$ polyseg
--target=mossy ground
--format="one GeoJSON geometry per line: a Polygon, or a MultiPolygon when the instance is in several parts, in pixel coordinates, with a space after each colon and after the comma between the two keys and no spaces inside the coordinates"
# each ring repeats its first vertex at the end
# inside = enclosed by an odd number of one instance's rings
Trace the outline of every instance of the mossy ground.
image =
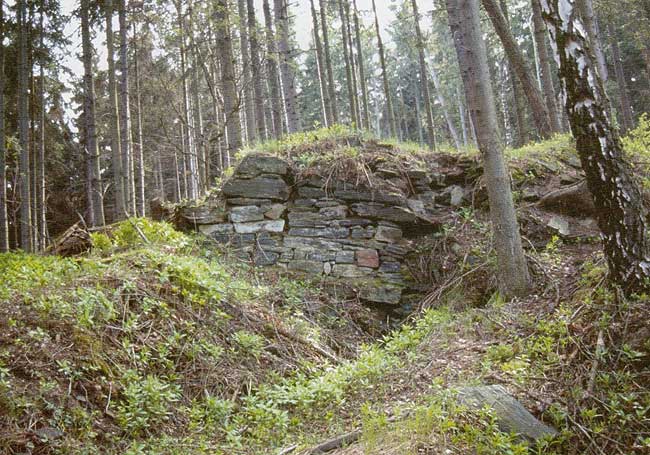
{"type": "MultiPolygon", "coordinates": [[[[494,265],[485,210],[465,208],[448,220],[442,235],[455,242],[457,261],[450,263],[423,307],[385,338],[373,339],[361,327],[373,319],[357,301],[337,301],[319,291],[318,285],[272,272],[258,272],[163,224],[142,219],[123,222],[104,234],[94,234],[94,252],[72,259],[11,253],[0,256],[0,453],[197,454],[273,454],[291,446],[297,454],[323,440],[359,427],[361,439],[337,453],[402,454],[414,453],[521,454],[647,453],[650,448],[650,397],[647,392],[650,373],[647,312],[650,303],[646,295],[627,300],[604,286],[605,271],[599,245],[590,239],[549,238],[543,247],[527,249],[536,287],[528,298],[504,303],[494,291],[494,265]],[[501,383],[538,417],[560,430],[559,438],[532,446],[500,431],[489,410],[471,411],[458,406],[454,391],[466,384],[501,383]]],[[[544,174],[565,172],[566,139],[558,138],[551,147],[509,153],[524,177],[514,182],[538,181],[544,174]],[[539,162],[560,163],[556,172],[539,162]]],[[[440,249],[430,248],[422,253],[440,257],[440,249]]]]}

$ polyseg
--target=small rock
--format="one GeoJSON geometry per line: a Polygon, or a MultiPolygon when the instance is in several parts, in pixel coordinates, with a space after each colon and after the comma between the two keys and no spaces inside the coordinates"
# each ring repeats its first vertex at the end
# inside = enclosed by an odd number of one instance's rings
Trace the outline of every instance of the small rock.
{"type": "Polygon", "coordinates": [[[264,216],[269,219],[276,220],[282,217],[282,216],[286,210],[286,205],[282,204],[272,204],[272,205],[264,207],[265,211],[264,216]]]}
{"type": "Polygon", "coordinates": [[[558,216],[553,216],[546,225],[555,230],[560,234],[564,236],[568,236],[571,232],[568,220],[562,217],[558,216]]]}
{"type": "Polygon", "coordinates": [[[402,239],[403,234],[402,230],[398,228],[395,228],[382,225],[378,225],[375,237],[375,239],[379,241],[393,243],[397,242],[402,239]]]}
{"type": "Polygon", "coordinates": [[[353,251],[337,251],[336,254],[335,258],[335,262],[341,264],[350,264],[354,263],[355,259],[355,255],[353,251]]]}
{"type": "Polygon", "coordinates": [[[323,271],[325,275],[330,275],[332,271],[332,266],[330,262],[325,262],[323,267],[323,271]]]}
{"type": "Polygon", "coordinates": [[[455,186],[450,187],[450,205],[456,207],[461,205],[463,201],[465,194],[465,190],[461,187],[457,185],[453,185],[455,186]]]}
{"type": "Polygon", "coordinates": [[[375,268],[379,268],[379,256],[377,250],[371,249],[365,250],[360,250],[356,252],[356,264],[361,267],[375,268]]]}

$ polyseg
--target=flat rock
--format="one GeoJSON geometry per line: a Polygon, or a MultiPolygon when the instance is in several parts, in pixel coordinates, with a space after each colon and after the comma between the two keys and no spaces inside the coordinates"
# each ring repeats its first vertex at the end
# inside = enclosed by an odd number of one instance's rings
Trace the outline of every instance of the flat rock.
{"type": "Polygon", "coordinates": [[[378,225],[375,235],[375,239],[383,242],[394,243],[399,241],[403,238],[403,233],[401,229],[382,225],[378,225]]]}
{"type": "Polygon", "coordinates": [[[322,274],[324,270],[323,262],[306,260],[294,260],[288,263],[288,269],[290,270],[309,273],[312,274],[322,274]]]}
{"type": "Polygon", "coordinates": [[[390,304],[394,305],[400,302],[402,294],[402,288],[395,286],[371,286],[361,288],[359,295],[360,298],[371,302],[390,304]]]}
{"type": "Polygon", "coordinates": [[[522,404],[509,394],[503,386],[499,385],[487,385],[489,386],[468,387],[460,390],[458,398],[460,403],[472,409],[480,409],[487,406],[493,409],[499,425],[500,429],[505,432],[513,432],[526,439],[535,440],[545,437],[557,435],[557,431],[551,427],[547,426],[532,415],[522,404]]]}
{"type": "Polygon", "coordinates": [[[399,194],[366,191],[354,189],[340,189],[334,191],[334,197],[345,201],[374,202],[383,203],[393,205],[400,205],[405,203],[406,199],[405,197],[399,194]]]}
{"type": "Polygon", "coordinates": [[[335,276],[345,278],[356,278],[367,277],[373,274],[373,269],[367,268],[358,267],[357,265],[349,264],[338,264],[338,263],[333,266],[332,270],[332,274],[335,276]]]}
{"type": "Polygon", "coordinates": [[[362,217],[391,221],[400,224],[412,224],[418,222],[418,217],[410,210],[404,207],[390,206],[386,206],[382,204],[370,203],[354,203],[352,207],[353,212],[362,217]]]}
{"type": "Polygon", "coordinates": [[[279,260],[280,254],[276,252],[273,252],[261,249],[257,249],[253,257],[253,260],[256,266],[268,266],[276,264],[279,260]]]}
{"type": "Polygon", "coordinates": [[[225,209],[222,204],[215,202],[208,202],[196,207],[184,207],[181,211],[181,215],[191,225],[195,224],[198,225],[222,223],[226,220],[227,215],[225,209]]]}
{"type": "Polygon", "coordinates": [[[217,234],[228,234],[234,232],[234,228],[232,224],[228,223],[223,224],[201,225],[199,227],[199,232],[205,235],[210,236],[217,234]]]}
{"type": "Polygon", "coordinates": [[[284,230],[285,220],[266,220],[262,221],[247,223],[234,223],[234,229],[236,233],[245,234],[255,233],[260,232],[281,232],[284,230]]]}
{"type": "Polygon", "coordinates": [[[341,249],[341,245],[335,241],[315,238],[287,236],[284,239],[284,246],[288,248],[292,248],[310,250],[325,250],[336,251],[341,249]]]}
{"type": "Polygon", "coordinates": [[[314,237],[318,237],[330,239],[341,238],[347,238],[351,232],[348,228],[332,227],[317,228],[301,227],[292,227],[289,231],[289,236],[314,237]]]}
{"type": "Polygon", "coordinates": [[[360,250],[356,251],[356,264],[361,267],[375,268],[379,268],[379,256],[377,250],[371,249],[364,250],[360,250]]]}
{"type": "Polygon", "coordinates": [[[272,156],[253,153],[245,156],[237,167],[235,175],[254,177],[264,174],[275,174],[283,176],[287,175],[289,168],[288,163],[280,158],[272,156]]]}
{"type": "Polygon", "coordinates": [[[355,253],[352,251],[347,251],[343,250],[335,253],[335,262],[339,264],[353,264],[355,261],[355,253]]]}
{"type": "Polygon", "coordinates": [[[231,208],[230,213],[230,220],[233,222],[238,223],[256,221],[260,221],[264,219],[264,211],[261,207],[253,205],[248,206],[240,206],[231,208]]]}
{"type": "Polygon", "coordinates": [[[274,220],[280,219],[283,215],[287,209],[286,205],[282,204],[271,204],[273,205],[263,207],[264,211],[264,217],[274,220]]]}
{"type": "Polygon", "coordinates": [[[261,199],[268,199],[282,201],[287,200],[289,195],[289,189],[286,183],[282,178],[265,175],[249,179],[244,179],[234,178],[227,181],[224,185],[222,189],[223,194],[227,197],[237,197],[261,199]]]}

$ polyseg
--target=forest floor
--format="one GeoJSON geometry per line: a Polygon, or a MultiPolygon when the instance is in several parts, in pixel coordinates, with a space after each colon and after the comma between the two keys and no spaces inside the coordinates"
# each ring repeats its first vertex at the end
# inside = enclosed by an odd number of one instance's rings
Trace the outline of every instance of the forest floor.
{"type": "Polygon", "coordinates": [[[205,454],[307,454],[324,441],[352,432],[347,444],[332,451],[339,454],[638,454],[650,452],[650,326],[647,319],[648,297],[625,300],[604,285],[606,268],[593,226],[570,217],[562,217],[557,228],[524,194],[533,187],[542,192],[579,178],[568,138],[560,138],[509,153],[527,253],[535,286],[528,298],[505,301],[497,295],[488,217],[484,208],[464,208],[453,212],[441,237],[423,254],[439,260],[440,244],[454,243],[458,260],[450,272],[406,321],[391,325],[354,298],[338,298],[322,291],[318,280],[299,280],[274,271],[255,270],[219,251],[200,237],[179,233],[166,224],[142,219],[125,221],[93,236],[93,252],[70,258],[11,253],[0,257],[0,453],[205,454]],[[539,419],[559,430],[555,438],[532,443],[502,432],[491,409],[471,410],[457,403],[458,389],[478,384],[501,384],[539,419]],[[565,234],[565,221],[575,230],[565,234]]]}

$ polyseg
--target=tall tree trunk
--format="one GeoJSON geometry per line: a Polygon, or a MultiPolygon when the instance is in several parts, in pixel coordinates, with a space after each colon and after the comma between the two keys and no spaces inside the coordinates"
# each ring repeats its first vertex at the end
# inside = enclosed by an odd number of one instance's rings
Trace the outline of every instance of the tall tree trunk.
{"type": "Polygon", "coordinates": [[[358,10],[356,0],[353,0],[353,11],[355,35],[355,40],[358,58],[359,78],[361,93],[362,116],[364,129],[370,130],[370,119],[368,97],[368,87],[365,70],[364,57],[361,36],[361,29],[358,10]]]}
{"type": "Polygon", "coordinates": [[[522,246],[510,185],[510,179],[503,155],[503,145],[499,138],[495,103],[489,73],[486,48],[482,36],[479,14],[479,0],[446,0],[448,15],[465,89],[465,93],[472,118],[475,122],[479,145],[483,158],[498,265],[499,284],[501,292],[509,296],[526,294],[529,289],[530,280],[527,265],[522,246]]]}
{"type": "Polygon", "coordinates": [[[105,10],[108,74],[109,108],[109,114],[111,153],[111,163],[113,174],[113,188],[114,186],[115,208],[114,219],[117,220],[123,219],[126,212],[125,181],[123,162],[123,155],[121,151],[120,135],[119,114],[116,81],[116,77],[114,55],[114,41],[112,24],[112,20],[114,11],[113,6],[113,0],[106,0],[104,4],[105,10]]]}
{"type": "Polygon", "coordinates": [[[567,0],[542,0],[543,15],[551,32],[559,62],[559,74],[566,98],[566,107],[577,149],[597,211],[597,221],[602,234],[605,255],[611,281],[622,288],[627,295],[640,291],[647,291],[650,274],[650,248],[647,235],[647,214],[640,189],[624,156],[623,149],[617,130],[608,119],[609,103],[597,66],[597,60],[591,50],[574,6],[574,2],[567,0]]]}
{"type": "Polygon", "coordinates": [[[92,203],[92,210],[90,222],[91,226],[100,226],[105,224],[103,205],[103,190],[101,181],[99,148],[97,144],[95,112],[95,102],[94,83],[92,70],[92,45],[90,36],[89,19],[89,0],[82,0],[80,9],[81,15],[82,40],[84,73],[84,108],[86,155],[89,160],[89,166],[91,181],[90,187],[92,195],[91,199],[92,203]]]}
{"type": "MultiPolygon", "coordinates": [[[[38,228],[37,237],[42,248],[44,249],[47,243],[47,239],[46,198],[45,163],[45,144],[46,134],[45,130],[46,126],[45,119],[45,74],[43,56],[39,63],[39,75],[40,79],[39,90],[39,103],[40,107],[39,114],[39,131],[40,135],[39,140],[38,163],[37,172],[37,204],[38,228]]],[[[45,51],[44,41],[45,31],[44,25],[45,7],[44,0],[40,0],[40,48],[41,52],[45,51]]]]}
{"type": "Polygon", "coordinates": [[[621,110],[622,124],[622,132],[625,133],[634,127],[634,117],[630,100],[626,77],[622,62],[617,36],[615,31],[610,24],[608,27],[609,34],[611,38],[612,52],[612,57],[614,61],[614,65],[617,83],[619,90],[619,94],[621,110]]]}
{"type": "Polygon", "coordinates": [[[576,0],[575,5],[582,20],[587,35],[586,37],[596,57],[597,68],[604,83],[610,78],[602,42],[600,29],[597,17],[594,10],[592,0],[576,0]]]}
{"type": "Polygon", "coordinates": [[[135,172],[135,183],[137,216],[141,217],[145,217],[145,208],[146,204],[145,193],[145,172],[144,149],[144,143],[142,123],[142,109],[140,83],[139,62],[136,25],[133,24],[134,69],[136,99],[136,105],[137,113],[136,117],[137,125],[136,133],[137,141],[134,153],[135,164],[134,168],[135,172]]]}
{"type": "Polygon", "coordinates": [[[125,198],[127,210],[130,215],[136,215],[134,168],[132,149],[131,130],[131,119],[129,99],[128,60],[128,40],[127,35],[128,31],[126,5],[126,0],[118,0],[119,33],[120,43],[119,57],[120,75],[120,133],[123,169],[125,180],[124,184],[125,190],[125,198]]]}
{"type": "Polygon", "coordinates": [[[318,23],[318,18],[314,3],[314,0],[310,0],[313,28],[314,41],[316,49],[316,57],[317,61],[320,87],[320,91],[323,110],[323,124],[327,127],[331,125],[332,121],[332,111],[331,100],[328,93],[327,84],[327,78],[324,59],[323,52],[318,23]]]}
{"type": "Polygon", "coordinates": [[[435,135],[430,94],[426,63],[424,49],[424,43],[420,27],[420,17],[418,12],[418,8],[416,0],[411,0],[414,17],[416,44],[418,52],[421,90],[422,96],[424,100],[424,104],[427,128],[427,141],[428,145],[431,150],[435,149],[435,135]]]}
{"type": "MultiPolygon", "coordinates": [[[[507,72],[507,77],[510,82],[512,88],[513,102],[515,110],[515,115],[517,134],[517,138],[515,142],[515,146],[522,146],[528,142],[528,127],[526,119],[526,109],[521,84],[513,68],[512,62],[511,64],[509,59],[508,64],[506,68],[507,72]]],[[[500,0],[501,9],[507,22],[510,22],[508,9],[506,0],[500,0]]],[[[533,46],[535,53],[535,61],[537,65],[537,52],[535,46],[533,46]]]]}
{"type": "Polygon", "coordinates": [[[18,61],[18,129],[20,149],[18,179],[20,191],[20,245],[23,250],[32,251],[31,220],[30,174],[29,145],[28,78],[27,34],[26,11],[25,0],[17,0],[18,44],[19,50],[18,61]]]}
{"type": "Polygon", "coordinates": [[[287,129],[290,134],[301,130],[301,121],[298,109],[298,100],[296,87],[293,55],[290,46],[289,31],[288,0],[274,0],[274,12],[278,37],[280,64],[280,69],[282,81],[282,87],[284,95],[284,102],[287,118],[287,129]]]}
{"type": "Polygon", "coordinates": [[[240,47],[242,62],[242,87],[244,106],[245,121],[247,138],[248,142],[254,142],[256,135],[256,123],[252,76],[250,61],[250,46],[247,28],[246,0],[238,0],[239,29],[240,31],[240,47]]]}
{"type": "Polygon", "coordinates": [[[187,76],[187,49],[185,39],[185,23],[183,11],[183,2],[179,1],[176,5],[179,29],[179,37],[180,41],[179,45],[181,69],[181,79],[183,102],[182,110],[184,127],[185,154],[182,159],[185,170],[184,177],[186,185],[187,198],[194,200],[198,198],[198,169],[196,165],[196,145],[193,136],[194,126],[193,117],[191,112],[190,99],[187,76]]]}
{"type": "Polygon", "coordinates": [[[441,108],[447,124],[450,135],[453,141],[456,148],[459,150],[461,146],[457,130],[454,124],[453,120],[447,107],[447,103],[445,98],[442,93],[440,83],[434,66],[430,66],[430,72],[435,91],[436,91],[436,97],[441,108]]]}
{"type": "Polygon", "coordinates": [[[349,42],[348,37],[345,12],[344,11],[344,0],[338,0],[339,15],[341,22],[342,41],[346,78],[346,82],[351,121],[357,128],[359,126],[355,104],[356,104],[355,93],[352,80],[352,76],[351,59],[352,57],[349,52],[348,44],[349,42]]]}
{"type": "MultiPolygon", "coordinates": [[[[235,58],[233,53],[230,28],[227,0],[216,0],[215,16],[217,27],[216,31],[221,71],[222,90],[224,115],[226,120],[226,130],[228,138],[228,153],[231,157],[238,151],[242,143],[242,138],[241,125],[239,117],[239,101],[236,84],[235,73],[235,58]]],[[[223,166],[228,166],[225,162],[223,166]]]]}
{"type": "Polygon", "coordinates": [[[326,6],[328,0],[320,0],[321,25],[323,33],[323,42],[325,58],[325,64],[327,75],[327,80],[328,92],[332,109],[332,119],[331,124],[338,123],[338,105],[336,97],[336,93],[334,79],[329,42],[329,38],[326,6]]]}
{"type": "Polygon", "coordinates": [[[204,138],[203,119],[200,96],[200,81],[199,77],[200,69],[200,59],[198,53],[198,48],[194,34],[194,17],[193,2],[189,1],[188,19],[189,17],[188,31],[190,46],[191,68],[191,101],[193,122],[194,154],[191,158],[195,174],[194,178],[196,186],[197,197],[201,196],[207,188],[205,169],[205,164],[206,158],[204,138]]]}
{"type": "Polygon", "coordinates": [[[384,47],[381,35],[377,12],[375,2],[375,0],[372,0],[372,3],[375,21],[375,27],[377,38],[381,69],[382,71],[382,81],[386,105],[386,108],[391,137],[397,137],[397,129],[395,117],[387,72],[387,68],[384,47]]]}
{"type": "Polygon", "coordinates": [[[521,52],[511,32],[507,22],[496,0],[481,0],[503,45],[506,54],[516,74],[522,85],[524,93],[530,105],[534,120],[539,133],[542,138],[549,138],[552,134],[552,130],[549,113],[544,102],[543,97],[539,88],[535,83],[532,73],[521,52]]]}
{"type": "Polygon", "coordinates": [[[265,115],[264,96],[262,73],[261,68],[260,53],[257,24],[255,12],[254,0],[247,0],[248,35],[249,35],[251,62],[253,85],[257,132],[257,140],[267,140],[267,131],[265,115]]]}
{"type": "Polygon", "coordinates": [[[7,201],[6,158],[5,142],[4,101],[5,76],[4,69],[4,40],[5,34],[3,8],[3,0],[0,0],[0,253],[5,252],[9,250],[9,229],[8,222],[7,201]]]}
{"type": "Polygon", "coordinates": [[[532,6],[532,18],[534,33],[534,42],[539,60],[541,85],[550,119],[552,131],[556,133],[562,132],[562,128],[556,101],[556,92],[553,83],[550,60],[546,39],[547,35],[547,30],[541,14],[540,0],[531,0],[532,6]]]}
{"type": "MultiPolygon", "coordinates": [[[[263,0],[263,12],[265,20],[266,36],[267,45],[266,60],[267,75],[270,95],[273,134],[275,139],[279,139],[283,134],[282,121],[283,114],[282,97],[280,87],[280,77],[278,69],[278,52],[276,44],[276,39],[273,27],[273,19],[270,9],[269,0],[263,0]]],[[[276,22],[276,28],[279,23],[276,22]]]]}
{"type": "Polygon", "coordinates": [[[355,114],[359,128],[363,128],[362,122],[361,110],[358,93],[359,93],[359,85],[357,75],[357,65],[358,59],[355,55],[351,25],[350,14],[350,6],[348,1],[344,2],[345,23],[347,31],[349,55],[350,57],[350,66],[352,78],[352,83],[354,98],[354,104],[355,114]]]}
{"type": "Polygon", "coordinates": [[[456,95],[457,100],[459,116],[460,120],[464,147],[467,148],[469,144],[468,141],[468,137],[467,124],[465,110],[461,92],[460,86],[457,86],[457,97],[456,95]]]}

